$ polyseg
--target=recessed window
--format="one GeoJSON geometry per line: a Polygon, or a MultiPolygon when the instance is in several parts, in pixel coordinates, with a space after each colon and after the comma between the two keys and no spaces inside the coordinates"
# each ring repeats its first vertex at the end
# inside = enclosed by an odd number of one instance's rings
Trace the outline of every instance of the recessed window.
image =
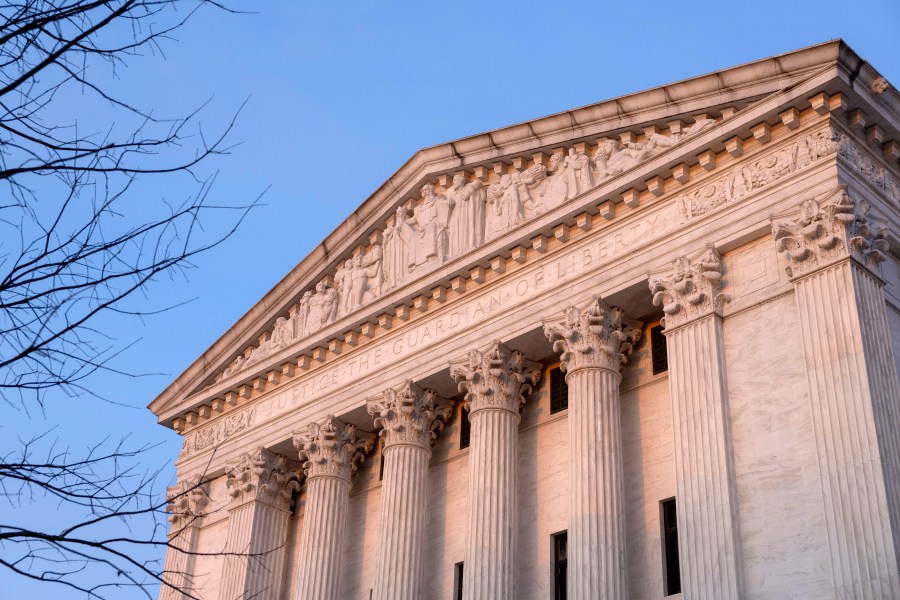
{"type": "Polygon", "coordinates": [[[456,600],[463,600],[463,585],[464,563],[460,562],[454,565],[454,594],[453,598],[456,600]]]}
{"type": "Polygon", "coordinates": [[[467,448],[469,447],[470,443],[471,428],[469,418],[469,411],[467,410],[461,404],[460,411],[460,438],[459,445],[460,449],[467,448]]]}
{"type": "Polygon", "coordinates": [[[666,596],[681,593],[680,569],[678,537],[676,499],[672,498],[661,502],[661,511],[663,552],[665,592],[666,596]]]}
{"type": "Polygon", "coordinates": [[[378,477],[379,481],[383,480],[385,459],[384,454],[384,439],[382,438],[379,445],[380,449],[380,456],[379,473],[378,477]]]}
{"type": "Polygon", "coordinates": [[[554,600],[566,600],[567,584],[566,576],[567,570],[567,532],[564,531],[553,535],[553,560],[554,572],[553,576],[554,596],[554,600]]]}
{"type": "Polygon", "coordinates": [[[550,394],[551,414],[568,409],[568,388],[564,374],[558,366],[550,370],[550,394]]]}
{"type": "Polygon", "coordinates": [[[663,331],[662,325],[657,325],[650,328],[650,336],[652,360],[652,371],[654,375],[664,372],[668,370],[667,345],[667,341],[663,331]]]}

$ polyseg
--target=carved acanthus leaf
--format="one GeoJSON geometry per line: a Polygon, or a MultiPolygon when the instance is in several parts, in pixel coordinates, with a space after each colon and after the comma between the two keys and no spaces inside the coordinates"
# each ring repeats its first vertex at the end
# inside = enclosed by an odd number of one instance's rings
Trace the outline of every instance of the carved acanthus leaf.
{"type": "Polygon", "coordinates": [[[299,488],[300,473],[290,467],[285,456],[273,453],[260,446],[255,450],[242,455],[231,466],[226,474],[226,487],[232,500],[232,506],[238,506],[250,501],[262,502],[284,510],[290,509],[294,492],[299,488]]]}
{"type": "Polygon", "coordinates": [[[846,257],[851,256],[876,274],[880,273],[880,264],[885,260],[888,249],[887,228],[874,222],[868,215],[868,206],[857,207],[848,194],[845,186],[841,186],[819,198],[806,198],[799,204],[799,215],[791,219],[773,223],[772,230],[777,250],[785,255],[789,263],[785,270],[789,276],[796,277],[804,275],[846,257]]]}
{"type": "Polygon", "coordinates": [[[554,351],[560,352],[561,371],[569,372],[582,368],[604,368],[620,374],[635,344],[641,337],[641,324],[625,316],[624,311],[618,307],[610,307],[599,297],[594,297],[585,310],[574,306],[567,308],[562,322],[544,322],[544,333],[553,344],[554,351]]]}
{"type": "Polygon", "coordinates": [[[196,478],[180,481],[174,486],[168,487],[166,495],[168,519],[172,524],[172,529],[176,530],[185,526],[198,523],[199,519],[205,515],[204,510],[209,503],[207,485],[196,478]]]}
{"type": "Polygon", "coordinates": [[[349,482],[367,453],[372,449],[374,442],[374,434],[360,431],[355,425],[345,423],[330,414],[318,422],[312,422],[301,432],[293,433],[293,443],[299,452],[299,458],[303,462],[302,469],[308,479],[319,476],[330,476],[342,478],[349,482]]]}
{"type": "Polygon", "coordinates": [[[674,271],[671,275],[651,277],[649,283],[654,305],[662,307],[664,313],[663,324],[668,330],[695,319],[714,313],[720,313],[723,304],[730,300],[729,296],[721,291],[722,287],[723,264],[720,256],[713,246],[708,246],[700,255],[693,258],[679,257],[674,260],[674,271]]]}
{"type": "Polygon", "coordinates": [[[450,364],[451,376],[458,382],[459,390],[465,393],[465,407],[471,412],[487,408],[498,408],[518,414],[528,395],[540,379],[541,369],[540,364],[526,359],[521,352],[512,351],[499,341],[495,341],[486,353],[476,349],[470,350],[466,359],[450,364]]]}
{"type": "Polygon", "coordinates": [[[401,444],[413,444],[429,449],[437,437],[437,433],[443,429],[444,423],[451,413],[451,406],[439,398],[433,390],[425,390],[408,379],[404,384],[397,388],[389,388],[380,396],[367,400],[367,410],[374,418],[374,426],[382,428],[379,435],[384,441],[385,448],[401,444]]]}

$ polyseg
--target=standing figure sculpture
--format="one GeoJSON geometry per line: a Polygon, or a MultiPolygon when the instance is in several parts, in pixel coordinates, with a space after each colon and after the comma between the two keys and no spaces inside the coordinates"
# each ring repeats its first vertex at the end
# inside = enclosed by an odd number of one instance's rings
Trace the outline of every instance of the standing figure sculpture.
{"type": "Polygon", "coordinates": [[[308,303],[308,311],[306,316],[305,331],[306,335],[312,334],[320,329],[325,325],[332,322],[336,319],[338,306],[338,296],[337,292],[333,287],[329,286],[325,280],[321,280],[316,286],[316,293],[311,296],[308,303]]]}
{"type": "Polygon", "coordinates": [[[453,178],[453,182],[446,194],[451,207],[451,213],[449,225],[449,256],[458,256],[482,244],[484,240],[485,230],[485,195],[480,179],[466,185],[464,173],[456,173],[453,178]]]}
{"type": "Polygon", "coordinates": [[[421,189],[422,203],[415,207],[412,217],[405,220],[402,225],[401,236],[406,246],[407,252],[407,258],[406,263],[411,271],[416,269],[426,264],[436,263],[441,264],[447,259],[448,238],[447,234],[450,212],[450,203],[444,196],[436,193],[433,185],[427,184],[421,189]]]}
{"type": "Polygon", "coordinates": [[[574,147],[569,149],[564,161],[567,190],[566,198],[571,199],[578,195],[587,191],[593,187],[593,183],[590,159],[583,153],[577,152],[574,147]]]}
{"type": "Polygon", "coordinates": [[[406,209],[402,206],[398,206],[396,210],[393,224],[388,226],[383,232],[383,241],[384,245],[382,267],[385,291],[393,289],[401,284],[408,269],[406,261],[407,249],[402,237],[402,225],[406,220],[406,209]]]}

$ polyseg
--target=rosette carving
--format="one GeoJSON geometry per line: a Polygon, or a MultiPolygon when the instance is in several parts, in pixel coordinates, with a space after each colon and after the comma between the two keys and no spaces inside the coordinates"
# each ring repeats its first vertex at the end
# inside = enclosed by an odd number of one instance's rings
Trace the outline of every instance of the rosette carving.
{"type": "Polygon", "coordinates": [[[322,476],[330,476],[342,478],[349,482],[367,453],[372,449],[374,442],[374,435],[367,432],[360,432],[355,425],[344,423],[332,415],[328,415],[322,421],[310,423],[304,431],[293,435],[293,443],[299,452],[300,461],[303,461],[302,469],[307,478],[322,476]]]}
{"type": "Polygon", "coordinates": [[[289,467],[286,456],[273,453],[260,446],[256,450],[243,454],[226,473],[226,485],[233,507],[251,501],[259,501],[286,510],[290,508],[294,491],[299,490],[299,473],[289,467]]]}
{"type": "Polygon", "coordinates": [[[168,487],[166,496],[167,500],[166,512],[168,513],[168,519],[172,524],[174,530],[196,521],[204,515],[204,510],[210,501],[206,485],[201,483],[198,479],[189,479],[178,483],[174,486],[168,487]]]}
{"type": "Polygon", "coordinates": [[[789,263],[785,270],[790,277],[805,275],[844,257],[851,256],[876,274],[880,274],[880,263],[885,260],[888,249],[887,228],[875,222],[869,216],[867,203],[858,208],[848,194],[845,185],[840,187],[818,199],[812,198],[804,199],[799,206],[799,215],[792,219],[772,224],[772,231],[777,250],[785,255],[789,263]]]}
{"type": "Polygon", "coordinates": [[[526,359],[521,352],[512,351],[499,341],[495,341],[486,353],[475,349],[470,351],[466,359],[450,364],[451,376],[457,381],[460,392],[465,392],[465,407],[471,412],[488,408],[502,409],[518,414],[528,395],[540,379],[540,364],[526,359]]]}
{"type": "Polygon", "coordinates": [[[382,428],[379,435],[384,441],[385,447],[400,444],[411,444],[430,449],[437,437],[437,433],[443,429],[444,423],[451,413],[450,405],[441,401],[433,390],[424,390],[409,379],[398,388],[387,388],[382,395],[368,400],[367,407],[369,414],[373,416],[375,426],[382,428]]]}
{"type": "Polygon", "coordinates": [[[604,368],[620,374],[635,344],[641,337],[641,323],[625,316],[624,311],[618,307],[610,307],[599,297],[594,297],[586,309],[573,306],[565,310],[563,322],[544,322],[544,333],[553,344],[553,350],[560,353],[561,371],[570,372],[580,368],[604,368]]]}
{"type": "Polygon", "coordinates": [[[693,258],[679,257],[674,260],[674,270],[671,275],[650,277],[649,283],[654,305],[661,306],[665,315],[661,323],[668,329],[678,326],[695,319],[714,313],[719,314],[724,303],[729,301],[730,297],[721,291],[723,284],[723,267],[721,257],[713,246],[708,246],[700,255],[693,258]]]}

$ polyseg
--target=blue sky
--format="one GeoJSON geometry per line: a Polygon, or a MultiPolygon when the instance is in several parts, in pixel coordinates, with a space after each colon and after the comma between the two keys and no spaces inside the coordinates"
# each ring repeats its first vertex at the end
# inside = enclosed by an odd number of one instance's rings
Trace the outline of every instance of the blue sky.
{"type": "MultiPolygon", "coordinates": [[[[123,371],[160,374],[138,378],[97,376],[92,387],[117,404],[90,399],[51,399],[44,415],[3,414],[0,436],[8,438],[60,424],[55,433],[74,447],[86,446],[103,437],[130,434],[133,444],[160,443],[145,459],[148,468],[169,464],[181,449],[179,436],[159,426],[145,406],[419,148],[841,37],[894,84],[900,84],[900,1],[888,0],[807,3],[759,0],[752,2],[580,2],[554,3],[244,2],[236,5],[256,12],[239,16],[202,10],[159,55],[132,59],[111,85],[163,114],[180,114],[211,98],[201,117],[208,131],[220,129],[244,100],[248,101],[230,138],[237,144],[230,155],[212,160],[206,167],[219,172],[212,196],[232,205],[248,202],[268,187],[262,203],[230,241],[197,260],[187,279],[161,280],[142,301],[151,307],[193,299],[189,304],[147,319],[108,319],[102,323],[123,345],[136,342],[116,363],[123,371]]],[[[45,585],[34,589],[0,570],[0,598],[65,598],[77,596],[45,585]]],[[[181,199],[193,190],[168,181],[140,188],[138,202],[181,199]]],[[[37,502],[35,516],[54,507],[37,502]]],[[[174,471],[168,466],[163,478],[168,483],[174,471]]]]}

